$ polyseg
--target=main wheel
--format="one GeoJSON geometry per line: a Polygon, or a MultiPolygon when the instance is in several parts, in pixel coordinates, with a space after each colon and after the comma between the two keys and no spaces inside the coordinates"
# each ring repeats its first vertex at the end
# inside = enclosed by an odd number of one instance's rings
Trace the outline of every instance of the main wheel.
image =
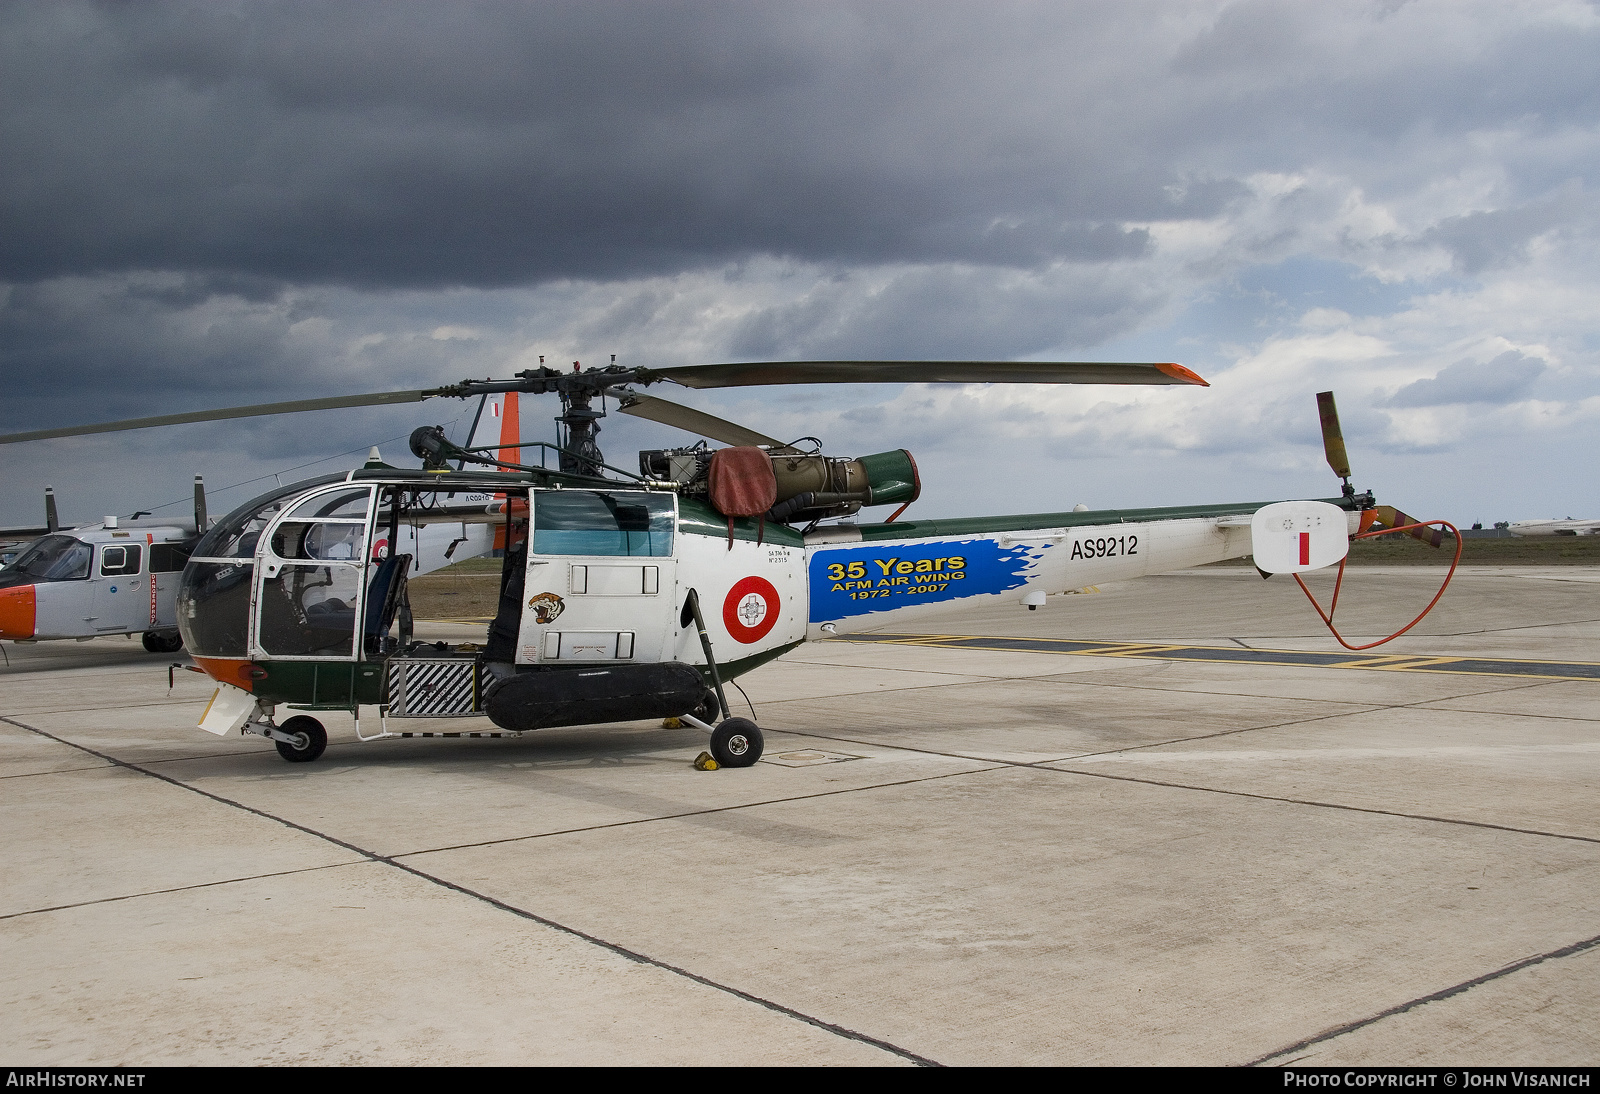
{"type": "Polygon", "coordinates": [[[142,644],[147,651],[153,653],[168,654],[177,652],[183,647],[183,641],[180,633],[176,630],[169,632],[146,631],[142,635],[142,644]]]}
{"type": "Polygon", "coordinates": [[[764,743],[762,732],[754,722],[741,718],[729,718],[716,727],[710,739],[710,751],[720,765],[726,767],[747,767],[757,762],[763,753],[764,743]]]}
{"type": "Polygon", "coordinates": [[[297,741],[293,744],[280,741],[275,742],[277,750],[286,761],[303,763],[314,761],[324,752],[327,742],[327,734],[322,724],[313,717],[301,715],[290,718],[279,728],[283,731],[297,736],[297,741]]]}
{"type": "Polygon", "coordinates": [[[717,720],[721,713],[721,708],[715,693],[708,690],[699,706],[688,712],[695,717],[709,724],[715,725],[717,720]]]}

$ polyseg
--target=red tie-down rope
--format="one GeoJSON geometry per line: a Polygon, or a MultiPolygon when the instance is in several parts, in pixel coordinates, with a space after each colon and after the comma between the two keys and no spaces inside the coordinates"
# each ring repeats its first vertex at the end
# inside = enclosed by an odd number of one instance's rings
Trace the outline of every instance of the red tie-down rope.
{"type": "Polygon", "coordinates": [[[1402,635],[1417,625],[1438,603],[1455,572],[1461,555],[1462,536],[1455,526],[1444,520],[1432,520],[1375,531],[1366,531],[1351,537],[1353,541],[1440,525],[1449,530],[1456,540],[1455,552],[1449,569],[1438,591],[1430,602],[1413,620],[1400,630],[1380,640],[1362,645],[1350,645],[1333,625],[1333,618],[1348,558],[1348,553],[1340,562],[1332,599],[1328,610],[1325,614],[1314,596],[1298,574],[1292,575],[1335,638],[1344,648],[1354,651],[1369,649],[1388,642],[1402,635]]]}

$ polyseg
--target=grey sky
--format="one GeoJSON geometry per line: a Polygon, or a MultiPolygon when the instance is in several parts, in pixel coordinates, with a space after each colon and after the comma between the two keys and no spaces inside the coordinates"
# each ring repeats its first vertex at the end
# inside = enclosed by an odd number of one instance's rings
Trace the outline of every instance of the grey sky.
{"type": "MultiPolygon", "coordinates": [[[[1589,3],[671,4],[12,4],[0,10],[0,370],[4,429],[505,374],[537,360],[646,363],[815,355],[1179,359],[1214,381],[1209,391],[864,389],[680,396],[769,432],[818,433],[838,452],[900,446],[925,454],[929,506],[951,513],[1323,494],[1332,482],[1317,453],[1311,393],[1332,386],[1344,408],[1359,479],[1404,508],[1470,521],[1600,507],[1591,476],[1544,474],[1540,453],[1595,446],[1600,416],[1594,178],[1600,140],[1600,16],[1589,3]]],[[[51,480],[80,517],[168,498],[195,472],[244,479],[403,432],[416,417],[376,412],[28,446],[4,454],[0,523],[36,519],[38,491],[51,480]]],[[[615,421],[603,439],[621,464],[629,445],[671,443],[674,435],[615,421]]]]}

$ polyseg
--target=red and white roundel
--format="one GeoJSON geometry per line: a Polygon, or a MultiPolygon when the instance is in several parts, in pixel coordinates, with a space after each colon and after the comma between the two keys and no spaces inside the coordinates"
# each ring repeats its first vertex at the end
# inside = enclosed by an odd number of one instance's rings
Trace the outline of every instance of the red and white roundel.
{"type": "Polygon", "coordinates": [[[739,642],[747,644],[754,643],[765,637],[777,623],[780,612],[780,600],[776,588],[768,581],[758,576],[749,576],[736,583],[725,598],[723,609],[723,620],[728,633],[739,642]]]}

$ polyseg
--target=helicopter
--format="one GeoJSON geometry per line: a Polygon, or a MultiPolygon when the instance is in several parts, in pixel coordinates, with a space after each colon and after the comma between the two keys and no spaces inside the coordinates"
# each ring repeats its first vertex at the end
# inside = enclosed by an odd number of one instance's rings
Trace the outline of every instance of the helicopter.
{"type": "Polygon", "coordinates": [[[290,763],[316,760],[328,742],[317,712],[351,712],[360,741],[412,735],[389,724],[417,718],[487,717],[503,735],[641,719],[678,718],[710,736],[710,755],[720,767],[749,767],[765,750],[760,727],[730,713],[723,684],[803,644],[971,604],[1011,600],[1034,611],[1053,593],[1251,555],[1263,576],[1342,565],[1352,536],[1398,530],[1440,546],[1440,533],[1354,488],[1331,392],[1317,395],[1326,456],[1344,485],[1337,498],[901,521],[922,490],[915,458],[903,448],[853,458],[828,455],[813,437],[788,442],[635,389],[664,381],[695,388],[876,382],[977,383],[1209,384],[1194,372],[1174,363],[879,361],[757,362],[646,368],[611,366],[565,372],[540,365],[505,380],[467,380],[445,387],[258,405],[2,436],[1,443],[245,416],[514,392],[560,398],[557,441],[515,444],[539,450],[540,464],[511,458],[508,446],[455,445],[440,426],[419,426],[408,444],[422,466],[408,470],[382,462],[277,488],[243,505],[209,528],[188,557],[176,599],[177,625],[194,661],[217,685],[199,728],[267,736],[290,763]],[[483,643],[421,642],[414,637],[405,584],[414,560],[400,549],[400,530],[438,524],[494,527],[503,553],[497,609],[483,643]],[[721,442],[639,452],[638,473],[606,464],[596,438],[608,405],[721,442]],[[361,708],[377,707],[379,731],[362,733],[361,708]],[[861,522],[862,508],[895,506],[882,521],[861,522]],[[278,724],[278,707],[297,712],[278,724]]]}

